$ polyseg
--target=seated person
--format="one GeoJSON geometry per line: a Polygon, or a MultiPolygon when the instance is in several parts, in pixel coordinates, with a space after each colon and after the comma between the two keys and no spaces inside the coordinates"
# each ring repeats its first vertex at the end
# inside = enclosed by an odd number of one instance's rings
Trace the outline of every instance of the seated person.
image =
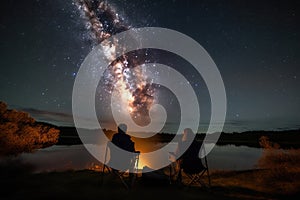
{"type": "Polygon", "coordinates": [[[183,134],[182,139],[178,143],[178,145],[175,151],[176,152],[170,152],[170,159],[173,163],[175,160],[175,171],[177,171],[178,175],[177,179],[181,180],[181,169],[183,169],[183,171],[188,170],[185,172],[191,173],[195,173],[202,169],[200,168],[204,168],[204,167],[201,160],[198,156],[202,143],[195,140],[192,139],[194,139],[194,135],[193,131],[189,128],[185,128],[183,134]]]}
{"type": "Polygon", "coordinates": [[[113,135],[111,143],[115,145],[109,145],[110,153],[110,160],[109,162],[115,166],[118,166],[118,168],[122,168],[125,172],[128,169],[134,169],[136,158],[136,157],[140,152],[135,150],[135,144],[131,139],[130,135],[126,134],[127,129],[127,125],[125,124],[120,124],[118,127],[118,132],[113,135]],[[129,152],[138,153],[133,156],[127,153],[129,152]],[[118,147],[128,152],[121,151],[116,147],[118,147]]]}
{"type": "Polygon", "coordinates": [[[135,152],[134,142],[131,139],[130,135],[126,134],[127,129],[127,125],[125,124],[120,124],[118,127],[118,132],[113,135],[112,139],[112,143],[124,150],[131,152],[135,152]]]}

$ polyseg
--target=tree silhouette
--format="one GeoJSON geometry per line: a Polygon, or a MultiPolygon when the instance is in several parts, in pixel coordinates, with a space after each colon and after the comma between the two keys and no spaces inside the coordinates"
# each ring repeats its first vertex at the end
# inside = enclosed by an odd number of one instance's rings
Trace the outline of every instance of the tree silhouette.
{"type": "Polygon", "coordinates": [[[41,123],[36,122],[29,114],[25,112],[7,109],[7,104],[0,101],[0,156],[17,155],[23,152],[32,152],[37,149],[47,147],[56,144],[58,141],[59,134],[59,130],[41,123]]]}

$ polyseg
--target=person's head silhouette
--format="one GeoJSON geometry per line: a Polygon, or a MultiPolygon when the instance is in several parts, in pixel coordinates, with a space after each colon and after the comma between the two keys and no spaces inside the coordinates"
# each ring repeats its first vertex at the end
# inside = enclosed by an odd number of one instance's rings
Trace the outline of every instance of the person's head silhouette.
{"type": "Polygon", "coordinates": [[[193,140],[195,135],[194,134],[191,128],[185,128],[183,134],[182,141],[186,141],[193,140]]]}
{"type": "Polygon", "coordinates": [[[120,133],[124,133],[125,134],[127,130],[127,125],[123,123],[122,123],[118,125],[118,132],[120,133]]]}

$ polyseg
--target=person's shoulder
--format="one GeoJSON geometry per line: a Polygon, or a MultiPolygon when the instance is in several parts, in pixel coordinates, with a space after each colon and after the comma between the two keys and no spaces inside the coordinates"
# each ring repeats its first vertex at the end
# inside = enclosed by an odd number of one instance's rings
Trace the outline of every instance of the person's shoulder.
{"type": "Polygon", "coordinates": [[[116,133],[116,135],[115,133],[113,137],[118,138],[127,139],[131,139],[131,136],[127,134],[121,133],[116,133]]]}
{"type": "Polygon", "coordinates": [[[120,136],[120,134],[119,133],[115,133],[114,135],[113,133],[112,139],[117,138],[121,137],[120,136]]]}
{"type": "Polygon", "coordinates": [[[196,148],[201,148],[202,145],[202,141],[200,141],[194,140],[191,145],[195,147],[196,148]]]}
{"type": "Polygon", "coordinates": [[[115,133],[114,132],[113,137],[116,137],[118,134],[119,133],[115,133]]]}
{"type": "Polygon", "coordinates": [[[204,140],[196,140],[192,141],[194,142],[198,145],[202,145],[203,141],[204,140]]]}
{"type": "Polygon", "coordinates": [[[122,134],[122,138],[123,137],[127,139],[131,139],[131,136],[127,134],[122,134]]]}

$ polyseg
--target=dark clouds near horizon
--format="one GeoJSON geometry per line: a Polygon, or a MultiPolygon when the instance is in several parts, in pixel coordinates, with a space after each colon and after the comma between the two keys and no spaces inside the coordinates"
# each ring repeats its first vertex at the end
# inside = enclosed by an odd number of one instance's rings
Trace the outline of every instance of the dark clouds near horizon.
{"type": "MultiPolygon", "coordinates": [[[[131,1],[111,0],[110,2],[132,27],[149,26],[156,26],[170,28],[181,32],[191,37],[201,44],[211,56],[220,70],[226,89],[228,101],[227,120],[241,123],[252,122],[267,123],[269,127],[277,128],[281,126],[294,127],[300,124],[300,25],[300,3],[296,1],[160,1],[131,1]]],[[[73,83],[79,66],[92,47],[91,41],[75,6],[69,1],[50,0],[24,1],[5,0],[1,2],[0,35],[1,39],[0,46],[1,55],[0,66],[0,99],[6,102],[13,107],[32,108],[54,112],[71,113],[71,99],[73,83]]]]}

